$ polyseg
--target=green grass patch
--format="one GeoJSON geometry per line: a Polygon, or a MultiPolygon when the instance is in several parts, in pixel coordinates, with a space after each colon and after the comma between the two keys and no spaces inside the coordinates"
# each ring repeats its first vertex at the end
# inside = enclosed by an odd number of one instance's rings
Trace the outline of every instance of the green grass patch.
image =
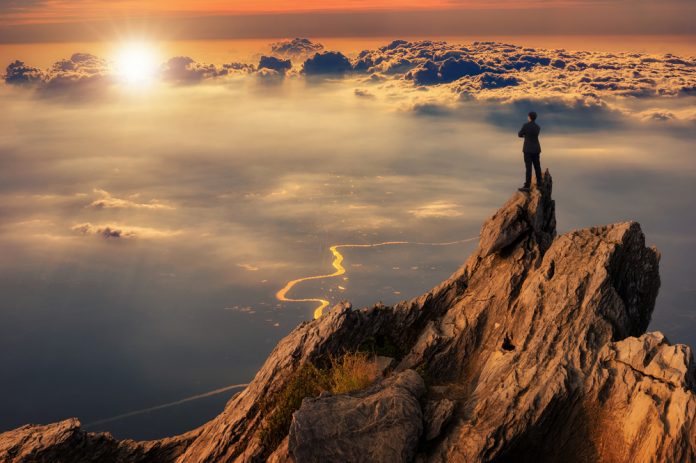
{"type": "Polygon", "coordinates": [[[261,443],[268,453],[272,452],[280,443],[288,433],[293,413],[300,408],[303,399],[309,397],[316,397],[324,391],[328,391],[334,394],[340,394],[363,389],[370,385],[376,380],[380,373],[373,357],[366,352],[345,353],[337,357],[330,356],[325,368],[320,368],[311,363],[307,363],[294,373],[284,388],[270,400],[265,402],[261,406],[261,414],[267,417],[261,429],[259,436],[261,443]]]}

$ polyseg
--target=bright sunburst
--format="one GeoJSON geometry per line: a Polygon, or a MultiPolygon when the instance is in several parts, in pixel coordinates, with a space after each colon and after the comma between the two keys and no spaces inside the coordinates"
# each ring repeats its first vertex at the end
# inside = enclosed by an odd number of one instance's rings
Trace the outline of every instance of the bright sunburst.
{"type": "Polygon", "coordinates": [[[130,84],[143,84],[151,82],[156,76],[158,65],[158,57],[154,47],[145,43],[129,43],[122,46],[117,52],[115,62],[115,69],[116,73],[123,82],[130,84]]]}

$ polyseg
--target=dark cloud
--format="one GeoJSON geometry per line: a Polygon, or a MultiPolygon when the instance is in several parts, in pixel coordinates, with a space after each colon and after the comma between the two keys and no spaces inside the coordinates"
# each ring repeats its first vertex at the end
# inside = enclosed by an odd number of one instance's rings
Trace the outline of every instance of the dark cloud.
{"type": "Polygon", "coordinates": [[[226,63],[222,65],[219,71],[219,75],[247,74],[255,71],[255,68],[253,64],[244,63],[236,62],[231,63],[226,63]]]}
{"type": "Polygon", "coordinates": [[[120,229],[109,226],[100,227],[96,227],[89,223],[80,224],[73,227],[73,230],[84,235],[94,235],[99,236],[105,239],[127,237],[134,236],[134,234],[126,234],[120,229]]]}
{"type": "MultiPolygon", "coordinates": [[[[413,41],[396,40],[387,45],[373,50],[362,50],[353,62],[353,71],[390,77],[392,82],[403,81],[426,87],[437,86],[448,88],[461,97],[510,103],[533,96],[536,100],[567,101],[570,108],[579,102],[581,106],[602,106],[615,97],[652,97],[686,95],[693,93],[696,87],[695,58],[678,57],[673,55],[651,55],[640,53],[617,53],[528,48],[506,43],[479,41],[468,44],[456,44],[443,41],[413,41]]],[[[441,97],[447,97],[447,93],[440,93],[441,97]]]]}
{"type": "Polygon", "coordinates": [[[82,235],[88,235],[100,237],[105,239],[120,238],[128,239],[135,238],[157,239],[166,238],[178,235],[178,231],[165,230],[147,227],[129,226],[123,226],[111,224],[101,225],[97,225],[87,222],[72,226],[71,230],[82,235]]]}
{"type": "Polygon", "coordinates": [[[539,120],[546,132],[559,133],[569,133],[592,132],[598,130],[619,130],[625,128],[628,122],[623,113],[616,109],[610,107],[600,100],[589,103],[582,98],[538,97],[529,95],[506,102],[508,104],[487,105],[487,109],[483,117],[490,123],[507,130],[514,130],[520,123],[520,115],[527,114],[530,110],[538,113],[539,120]]]}
{"type": "Polygon", "coordinates": [[[426,116],[435,116],[440,117],[449,116],[453,113],[451,109],[441,104],[433,103],[417,103],[412,106],[412,111],[419,115],[426,116]]]}
{"type": "Polygon", "coordinates": [[[291,40],[284,40],[273,43],[270,45],[272,53],[277,55],[289,57],[299,57],[323,51],[324,47],[322,44],[313,42],[306,38],[295,38],[291,40]]]}
{"type": "Polygon", "coordinates": [[[443,83],[452,82],[466,76],[473,76],[478,75],[484,72],[484,68],[475,61],[467,59],[459,59],[452,57],[447,59],[440,65],[439,72],[440,78],[443,83]]]}
{"type": "Polygon", "coordinates": [[[375,98],[375,95],[371,93],[367,90],[366,89],[356,88],[354,91],[355,96],[363,98],[371,98],[369,99],[375,98]]]}
{"type": "Polygon", "coordinates": [[[462,79],[455,88],[460,95],[465,94],[474,94],[482,90],[491,89],[495,89],[520,85],[521,80],[514,76],[507,76],[502,74],[498,74],[490,72],[485,72],[468,79],[462,79]]]}
{"type": "Polygon", "coordinates": [[[43,73],[40,69],[25,65],[23,61],[16,60],[8,65],[6,69],[6,73],[4,79],[7,84],[29,84],[42,81],[44,77],[43,73]]]}
{"type": "Polygon", "coordinates": [[[431,85],[440,83],[439,74],[439,66],[432,61],[428,60],[406,75],[406,79],[411,79],[418,85],[431,85]]]}
{"type": "Polygon", "coordinates": [[[316,53],[313,57],[309,58],[304,62],[302,72],[307,75],[340,75],[350,71],[353,69],[351,62],[346,56],[339,52],[332,52],[328,52],[316,53]]]}
{"type": "Polygon", "coordinates": [[[258,69],[268,69],[276,71],[280,74],[284,74],[292,68],[292,63],[290,59],[286,60],[271,56],[261,56],[258,66],[257,65],[258,69]]]}
{"type": "Polygon", "coordinates": [[[9,84],[30,84],[38,87],[50,94],[55,94],[68,91],[72,94],[86,95],[98,90],[109,80],[109,68],[106,61],[93,55],[85,53],[75,53],[68,59],[63,59],[55,63],[45,72],[33,67],[27,66],[21,61],[15,61],[8,66],[4,81],[9,84]]]}
{"type": "Polygon", "coordinates": [[[414,70],[406,74],[406,79],[413,79],[416,84],[421,85],[430,85],[453,82],[465,76],[475,76],[487,71],[485,68],[475,61],[468,59],[457,58],[450,56],[439,64],[433,61],[429,60],[422,64],[414,70]]]}

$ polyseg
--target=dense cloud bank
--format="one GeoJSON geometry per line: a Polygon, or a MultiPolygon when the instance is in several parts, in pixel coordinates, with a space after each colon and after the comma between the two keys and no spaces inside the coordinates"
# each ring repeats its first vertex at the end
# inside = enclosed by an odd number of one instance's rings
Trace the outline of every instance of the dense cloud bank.
{"type": "MultiPolygon", "coordinates": [[[[262,77],[305,76],[343,76],[375,87],[371,92],[361,89],[354,94],[379,96],[380,87],[393,91],[398,88],[407,93],[411,89],[438,89],[426,104],[452,104],[461,98],[510,103],[522,100],[561,101],[570,106],[602,106],[618,98],[696,96],[696,58],[636,53],[619,53],[527,48],[511,44],[492,42],[473,42],[469,44],[456,44],[443,41],[413,41],[396,40],[380,48],[362,51],[352,59],[337,51],[325,51],[322,45],[306,39],[297,38],[270,44],[270,53],[261,57],[257,64],[233,63],[218,65],[200,63],[189,57],[173,57],[161,66],[160,80],[177,84],[192,84],[233,75],[246,75],[262,77]]],[[[112,79],[114,73],[108,62],[93,55],[78,53],[68,59],[59,61],[48,70],[40,70],[18,60],[7,66],[5,83],[40,87],[47,90],[94,87],[112,79]]],[[[643,119],[667,120],[682,117],[663,109],[641,112],[643,119]]]]}
{"type": "Polygon", "coordinates": [[[324,52],[322,53],[317,53],[312,57],[306,60],[303,65],[302,72],[308,75],[340,75],[352,71],[353,67],[350,61],[346,56],[339,52],[324,52]]]}
{"type": "Polygon", "coordinates": [[[289,70],[292,68],[292,64],[291,60],[287,60],[273,56],[261,56],[260,61],[259,59],[258,69],[268,69],[273,70],[281,74],[285,74],[289,70]]]}
{"type": "Polygon", "coordinates": [[[411,81],[417,86],[449,85],[456,94],[488,99],[511,100],[533,96],[541,98],[552,96],[566,97],[573,96],[588,100],[611,96],[671,96],[696,93],[696,58],[680,58],[670,54],[658,56],[638,53],[618,53],[536,49],[495,42],[474,42],[468,45],[451,44],[443,41],[425,41],[409,42],[398,40],[378,49],[362,51],[353,64],[354,70],[363,73],[388,75],[411,81]]]}

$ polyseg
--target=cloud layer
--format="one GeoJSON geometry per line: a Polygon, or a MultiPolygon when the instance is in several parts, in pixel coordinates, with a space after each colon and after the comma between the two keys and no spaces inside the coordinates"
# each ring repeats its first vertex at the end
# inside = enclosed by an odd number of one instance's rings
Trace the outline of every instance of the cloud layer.
{"type": "Polygon", "coordinates": [[[677,57],[669,54],[660,56],[637,53],[618,53],[537,49],[496,42],[476,42],[466,45],[451,44],[443,41],[424,41],[410,42],[397,40],[379,49],[362,51],[353,64],[354,70],[358,72],[391,76],[410,81],[417,86],[447,85],[456,95],[509,102],[520,98],[575,97],[589,101],[609,97],[677,96],[696,92],[696,59],[677,57]]]}
{"type": "MultiPolygon", "coordinates": [[[[441,105],[451,106],[462,100],[475,100],[512,104],[522,101],[555,102],[570,108],[593,107],[626,110],[621,103],[632,99],[674,97],[696,95],[696,58],[667,54],[619,53],[530,48],[500,42],[477,42],[458,44],[441,41],[413,41],[397,40],[376,49],[364,50],[351,59],[339,51],[325,51],[323,46],[308,39],[297,38],[270,44],[271,54],[261,56],[257,64],[247,63],[205,64],[186,56],[173,57],[162,65],[159,74],[162,81],[175,84],[193,84],[240,75],[265,77],[304,76],[343,77],[349,81],[357,79],[361,85],[372,85],[371,90],[356,89],[355,96],[369,95],[374,98],[399,92],[401,97],[411,98],[413,108],[435,114],[442,111],[441,105]]],[[[52,94],[69,91],[90,95],[115,82],[114,71],[110,62],[90,54],[76,53],[69,58],[56,62],[50,69],[42,70],[16,60],[6,67],[5,82],[12,85],[33,86],[52,94]]],[[[659,121],[693,119],[693,113],[657,107],[649,113],[641,110],[639,118],[659,121]]]]}

